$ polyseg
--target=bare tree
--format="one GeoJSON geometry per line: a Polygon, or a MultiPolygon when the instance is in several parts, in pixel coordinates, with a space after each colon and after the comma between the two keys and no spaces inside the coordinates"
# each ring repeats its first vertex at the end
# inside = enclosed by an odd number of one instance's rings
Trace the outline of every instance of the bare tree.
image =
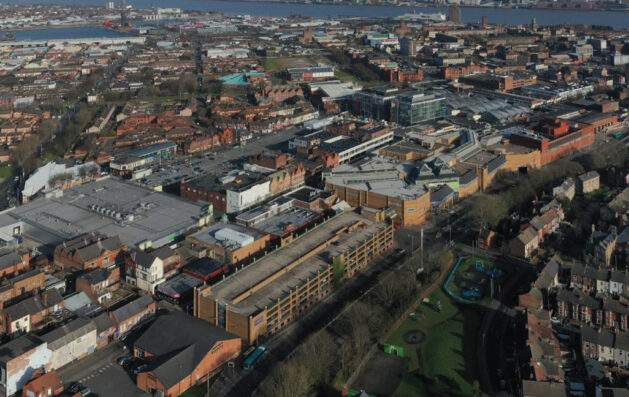
{"type": "Polygon", "coordinates": [[[388,277],[383,280],[375,287],[374,292],[378,300],[381,301],[384,306],[388,308],[393,308],[397,306],[399,302],[400,294],[400,286],[397,281],[394,277],[388,277]]]}
{"type": "Polygon", "coordinates": [[[305,397],[309,394],[312,385],[309,372],[303,365],[296,360],[289,360],[278,365],[273,371],[271,375],[262,386],[262,395],[268,397],[305,397]]]}
{"type": "Polygon", "coordinates": [[[296,357],[304,366],[310,375],[312,382],[316,385],[322,385],[329,384],[334,369],[337,368],[338,357],[337,355],[338,347],[334,341],[333,337],[326,331],[322,331],[310,337],[307,341],[300,349],[296,357]]]}

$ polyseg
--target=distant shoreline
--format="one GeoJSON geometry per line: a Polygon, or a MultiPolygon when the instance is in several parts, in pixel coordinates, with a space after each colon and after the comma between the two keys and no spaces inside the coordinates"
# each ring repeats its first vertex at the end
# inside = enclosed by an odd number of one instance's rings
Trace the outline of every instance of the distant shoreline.
{"type": "MultiPolygon", "coordinates": [[[[294,5],[330,6],[349,7],[399,7],[415,7],[440,9],[447,10],[449,5],[436,5],[433,3],[418,3],[414,5],[376,4],[358,4],[346,3],[324,2],[320,3],[291,1],[285,0],[230,0],[228,1],[247,3],[276,3],[294,5]]],[[[511,10],[516,9],[550,11],[572,11],[595,12],[622,12],[629,13],[629,8],[600,8],[592,9],[570,8],[553,8],[529,6],[508,7],[500,6],[487,6],[465,5],[459,5],[460,8],[481,9],[500,9],[511,10]]]]}

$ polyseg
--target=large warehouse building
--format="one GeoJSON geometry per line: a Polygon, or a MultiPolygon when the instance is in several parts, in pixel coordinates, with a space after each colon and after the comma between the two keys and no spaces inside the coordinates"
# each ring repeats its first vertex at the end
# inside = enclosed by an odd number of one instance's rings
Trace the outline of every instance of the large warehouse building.
{"type": "Polygon", "coordinates": [[[377,209],[385,209],[392,208],[396,211],[395,222],[405,226],[422,224],[428,217],[430,212],[430,192],[421,185],[415,185],[407,183],[404,178],[409,170],[407,166],[393,163],[387,160],[379,158],[370,158],[358,163],[343,165],[324,171],[323,175],[326,190],[335,192],[339,199],[347,201],[352,207],[369,207],[377,209]]]}
{"type": "Polygon", "coordinates": [[[163,246],[193,228],[203,226],[210,223],[212,218],[212,207],[192,203],[177,197],[144,188],[112,178],[103,178],[99,180],[72,187],[63,191],[55,192],[48,197],[37,199],[0,215],[0,238],[7,240],[19,235],[41,244],[53,247],[67,240],[77,236],[96,231],[109,236],[118,235],[125,245],[142,249],[163,246]]]}
{"type": "Polygon", "coordinates": [[[274,333],[295,319],[330,292],[335,282],[351,277],[358,271],[364,268],[380,254],[392,247],[394,231],[392,224],[371,221],[352,211],[345,211],[301,236],[292,243],[277,250],[234,274],[216,285],[200,287],[195,291],[194,304],[195,315],[241,337],[245,341],[250,343],[260,336],[274,333]]]}

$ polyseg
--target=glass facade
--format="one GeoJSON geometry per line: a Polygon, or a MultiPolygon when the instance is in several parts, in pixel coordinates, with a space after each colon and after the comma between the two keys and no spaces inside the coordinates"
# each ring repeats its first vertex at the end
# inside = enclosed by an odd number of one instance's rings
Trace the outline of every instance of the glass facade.
{"type": "Polygon", "coordinates": [[[393,114],[393,120],[399,124],[404,126],[408,126],[435,119],[445,116],[446,109],[445,106],[445,98],[433,95],[426,95],[415,93],[417,94],[407,94],[399,95],[396,99],[393,114]]]}

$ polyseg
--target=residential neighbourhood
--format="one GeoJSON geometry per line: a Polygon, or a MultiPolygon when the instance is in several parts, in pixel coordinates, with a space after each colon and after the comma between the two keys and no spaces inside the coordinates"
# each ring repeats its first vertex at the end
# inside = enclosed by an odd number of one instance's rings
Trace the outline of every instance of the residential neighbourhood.
{"type": "Polygon", "coordinates": [[[99,4],[0,4],[0,385],[0,396],[185,396],[299,396],[624,396],[629,394],[629,21],[624,2],[571,0],[510,2],[472,1],[261,1],[146,4],[124,0],[99,4]]]}

